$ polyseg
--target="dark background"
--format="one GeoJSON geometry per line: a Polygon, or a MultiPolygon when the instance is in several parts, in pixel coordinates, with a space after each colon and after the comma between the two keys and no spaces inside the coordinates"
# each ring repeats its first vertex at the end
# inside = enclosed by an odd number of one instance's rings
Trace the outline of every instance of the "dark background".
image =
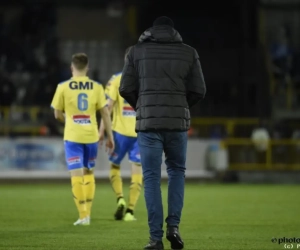
{"type": "MultiPolygon", "coordinates": [[[[2,81],[14,86],[11,97],[2,88],[0,94],[0,106],[47,107],[53,95],[57,82],[62,81],[70,76],[69,67],[70,54],[64,53],[68,51],[77,52],[79,48],[85,50],[93,58],[91,76],[105,84],[112,74],[121,71],[123,63],[123,51],[129,45],[136,43],[140,34],[152,25],[155,18],[164,15],[172,18],[185,43],[196,48],[199,54],[207,86],[207,97],[192,110],[193,117],[224,118],[251,118],[276,122],[277,120],[298,122],[299,112],[298,98],[299,72],[299,11],[300,1],[237,0],[221,1],[144,1],[79,1],[12,1],[2,0],[0,4],[0,23],[2,27],[0,49],[0,56],[4,55],[0,69],[2,81]],[[281,26],[288,37],[291,52],[278,59],[273,60],[272,45],[276,43],[276,34],[280,32],[281,26]],[[46,43],[45,62],[44,66],[33,60],[35,48],[39,48],[41,43],[46,43]],[[96,53],[79,44],[82,39],[88,43],[92,40],[102,44],[101,51],[96,53]],[[25,71],[30,75],[30,80],[20,85],[13,72],[25,71]],[[4,21],[9,9],[18,8],[20,15],[16,20],[4,21]],[[287,66],[287,58],[292,54],[292,66],[287,66]],[[118,14],[109,14],[109,9],[121,12],[118,14]],[[280,68],[282,72],[276,73],[275,66],[280,68]],[[73,47],[69,51],[70,40],[73,47]],[[80,22],[84,25],[78,28],[80,22]],[[21,60],[23,66],[18,66],[21,60]],[[77,10],[76,14],[69,14],[77,10]]],[[[286,49],[286,45],[277,45],[277,52],[286,49]]],[[[28,114],[27,120],[32,120],[28,114]]]]}

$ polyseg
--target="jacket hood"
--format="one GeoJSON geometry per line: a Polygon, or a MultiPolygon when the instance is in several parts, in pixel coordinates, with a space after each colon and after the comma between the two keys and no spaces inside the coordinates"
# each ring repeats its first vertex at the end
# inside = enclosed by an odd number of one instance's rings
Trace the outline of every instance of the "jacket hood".
{"type": "Polygon", "coordinates": [[[162,25],[160,26],[155,26],[150,28],[143,32],[138,41],[140,43],[147,42],[166,43],[182,43],[183,41],[181,35],[178,33],[179,32],[170,26],[166,25],[162,25]]]}

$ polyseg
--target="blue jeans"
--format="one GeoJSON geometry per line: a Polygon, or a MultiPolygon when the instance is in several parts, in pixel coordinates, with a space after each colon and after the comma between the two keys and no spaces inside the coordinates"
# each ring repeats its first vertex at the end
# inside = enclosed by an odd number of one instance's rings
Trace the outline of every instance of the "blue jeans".
{"type": "Polygon", "coordinates": [[[162,152],[165,152],[167,170],[168,176],[168,215],[166,219],[167,226],[178,226],[180,222],[184,198],[184,192],[185,170],[187,143],[187,132],[138,132],[138,142],[140,150],[144,181],[144,192],[148,215],[148,223],[150,230],[150,235],[153,240],[161,240],[163,236],[163,209],[160,184],[161,178],[162,152]]]}

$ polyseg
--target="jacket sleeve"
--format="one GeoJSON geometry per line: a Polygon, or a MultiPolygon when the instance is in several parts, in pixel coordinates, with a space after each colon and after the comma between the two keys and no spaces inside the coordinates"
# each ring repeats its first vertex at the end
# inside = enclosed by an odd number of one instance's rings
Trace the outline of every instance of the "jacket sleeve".
{"type": "Polygon", "coordinates": [[[133,47],[128,54],[125,60],[125,64],[122,73],[121,81],[120,85],[119,90],[120,95],[129,103],[132,108],[136,109],[136,106],[138,98],[138,77],[134,67],[133,59],[134,47],[133,47]]]}
{"type": "Polygon", "coordinates": [[[198,54],[195,49],[194,52],[194,61],[191,68],[188,79],[187,84],[187,101],[190,108],[196,104],[196,103],[204,98],[206,91],[206,87],[202,70],[198,54]]]}

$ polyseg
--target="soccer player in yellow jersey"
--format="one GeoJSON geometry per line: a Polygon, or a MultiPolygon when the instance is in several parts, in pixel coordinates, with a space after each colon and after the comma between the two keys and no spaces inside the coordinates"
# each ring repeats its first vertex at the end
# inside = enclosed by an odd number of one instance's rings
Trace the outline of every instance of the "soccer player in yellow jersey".
{"type": "Polygon", "coordinates": [[[95,192],[95,181],[93,169],[97,155],[99,136],[98,127],[96,119],[96,111],[100,110],[101,115],[108,137],[106,144],[107,149],[112,151],[114,148],[113,134],[111,128],[111,120],[103,87],[100,83],[92,80],[87,77],[88,65],[88,57],[84,54],[74,54],[72,58],[71,68],[73,77],[69,80],[58,84],[54,97],[51,104],[54,109],[55,118],[65,122],[64,136],[65,154],[67,165],[71,175],[72,191],[75,203],[79,213],[79,218],[73,225],[90,225],[91,208],[95,192]]]}
{"type": "MultiPolygon", "coordinates": [[[[108,98],[108,108],[110,112],[113,112],[113,120],[112,127],[115,144],[115,149],[109,159],[111,163],[110,170],[110,179],[112,186],[117,198],[117,209],[114,215],[116,220],[132,221],[136,220],[134,216],[134,209],[140,194],[142,185],[142,173],[139,147],[137,141],[137,135],[135,131],[136,115],[134,109],[119,95],[119,89],[121,77],[121,73],[113,75],[107,83],[105,92],[108,98]],[[121,161],[128,152],[129,161],[132,163],[131,172],[132,172],[128,206],[127,207],[123,195],[122,181],[120,167],[121,161]]],[[[106,129],[106,124],[101,121],[100,134],[100,138],[104,138],[104,126],[106,129]]],[[[125,55],[129,52],[130,48],[125,51],[125,55]]]]}

